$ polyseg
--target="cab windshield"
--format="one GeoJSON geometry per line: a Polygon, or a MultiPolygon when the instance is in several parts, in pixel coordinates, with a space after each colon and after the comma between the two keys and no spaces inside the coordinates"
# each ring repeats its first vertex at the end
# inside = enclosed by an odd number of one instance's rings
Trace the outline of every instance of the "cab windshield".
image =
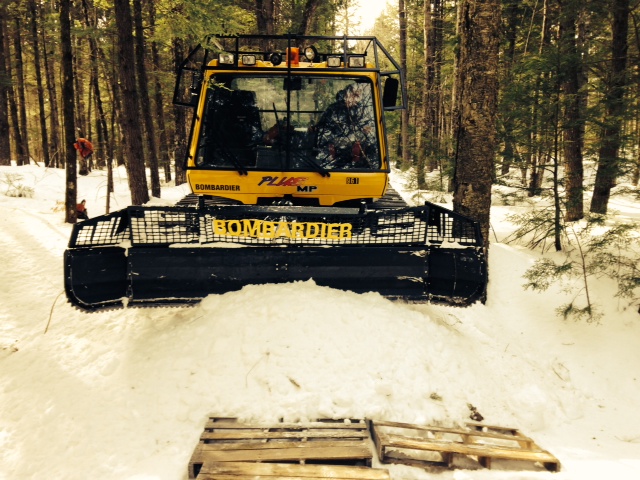
{"type": "Polygon", "coordinates": [[[361,77],[283,76],[246,76],[225,74],[211,77],[206,90],[206,99],[195,164],[199,168],[217,168],[247,170],[314,170],[322,173],[334,170],[380,170],[381,160],[373,97],[373,86],[370,80],[361,77]]]}

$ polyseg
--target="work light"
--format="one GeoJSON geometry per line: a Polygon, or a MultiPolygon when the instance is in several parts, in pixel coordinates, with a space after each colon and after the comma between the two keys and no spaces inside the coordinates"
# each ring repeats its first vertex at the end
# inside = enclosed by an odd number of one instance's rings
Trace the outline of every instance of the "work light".
{"type": "Polygon", "coordinates": [[[304,50],[304,55],[307,60],[307,61],[311,63],[316,58],[318,54],[317,50],[314,46],[310,45],[311,46],[307,46],[304,50]]]}
{"type": "Polygon", "coordinates": [[[327,66],[330,67],[340,67],[341,63],[341,57],[339,56],[331,56],[327,57],[327,66]]]}
{"type": "Polygon", "coordinates": [[[270,55],[270,60],[273,66],[277,66],[281,64],[282,62],[282,56],[278,53],[275,52],[270,55]]]}
{"type": "Polygon", "coordinates": [[[363,68],[365,65],[365,57],[363,56],[349,56],[348,61],[348,66],[351,68],[363,68]]]}
{"type": "Polygon", "coordinates": [[[242,61],[243,65],[248,66],[252,66],[256,64],[256,55],[242,55],[242,61]]]}
{"type": "Polygon", "coordinates": [[[234,56],[232,53],[222,52],[224,53],[219,53],[218,58],[218,63],[221,64],[225,64],[230,65],[234,64],[234,56]]]}

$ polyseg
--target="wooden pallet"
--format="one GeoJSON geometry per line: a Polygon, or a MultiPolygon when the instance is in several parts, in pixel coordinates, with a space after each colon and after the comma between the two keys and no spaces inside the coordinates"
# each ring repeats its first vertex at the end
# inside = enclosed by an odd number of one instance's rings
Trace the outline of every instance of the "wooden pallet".
{"type": "Polygon", "coordinates": [[[540,463],[549,471],[560,471],[560,463],[556,457],[541,448],[530,438],[520,433],[517,429],[470,423],[464,428],[451,428],[420,426],[403,423],[375,421],[371,423],[372,436],[381,463],[397,463],[414,466],[444,466],[450,468],[454,467],[453,461],[454,455],[461,455],[476,460],[482,467],[491,468],[492,459],[504,459],[540,463]]]}
{"type": "Polygon", "coordinates": [[[371,473],[371,464],[373,453],[367,425],[364,421],[348,421],[320,420],[304,424],[294,423],[252,424],[243,423],[231,418],[210,417],[191,458],[188,469],[189,478],[201,480],[205,478],[253,478],[257,476],[269,478],[322,478],[371,479],[390,478],[385,469],[371,473]]]}

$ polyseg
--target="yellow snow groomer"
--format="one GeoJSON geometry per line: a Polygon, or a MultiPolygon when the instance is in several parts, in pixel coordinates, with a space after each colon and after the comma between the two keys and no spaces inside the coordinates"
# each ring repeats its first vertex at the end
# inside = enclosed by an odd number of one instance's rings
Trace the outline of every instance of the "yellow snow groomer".
{"type": "Polygon", "coordinates": [[[485,256],[478,225],[474,221],[432,203],[410,208],[389,185],[389,160],[384,111],[404,108],[406,96],[401,68],[375,37],[212,36],[191,52],[179,70],[173,102],[194,110],[186,167],[192,193],[174,207],[132,207],[76,224],[65,257],[65,283],[68,300],[86,310],[117,306],[196,302],[207,295],[240,289],[247,284],[278,283],[312,279],[318,284],[358,292],[376,291],[387,297],[419,301],[437,301],[466,305],[485,298],[487,277],[485,256]]]}

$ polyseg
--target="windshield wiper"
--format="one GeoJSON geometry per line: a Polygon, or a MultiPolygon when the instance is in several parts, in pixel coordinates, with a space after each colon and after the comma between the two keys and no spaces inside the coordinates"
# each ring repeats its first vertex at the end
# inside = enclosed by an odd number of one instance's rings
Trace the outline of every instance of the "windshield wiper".
{"type": "Polygon", "coordinates": [[[329,171],[323,167],[318,163],[314,160],[303,153],[291,151],[292,155],[294,156],[294,160],[300,160],[304,163],[315,168],[313,169],[322,175],[320,176],[329,178],[331,176],[329,171]]]}
{"type": "Polygon", "coordinates": [[[217,136],[213,136],[213,142],[212,142],[215,149],[219,151],[225,161],[231,163],[236,169],[240,175],[248,175],[248,171],[240,162],[234,153],[224,146],[224,143],[219,140],[217,136]]]}

